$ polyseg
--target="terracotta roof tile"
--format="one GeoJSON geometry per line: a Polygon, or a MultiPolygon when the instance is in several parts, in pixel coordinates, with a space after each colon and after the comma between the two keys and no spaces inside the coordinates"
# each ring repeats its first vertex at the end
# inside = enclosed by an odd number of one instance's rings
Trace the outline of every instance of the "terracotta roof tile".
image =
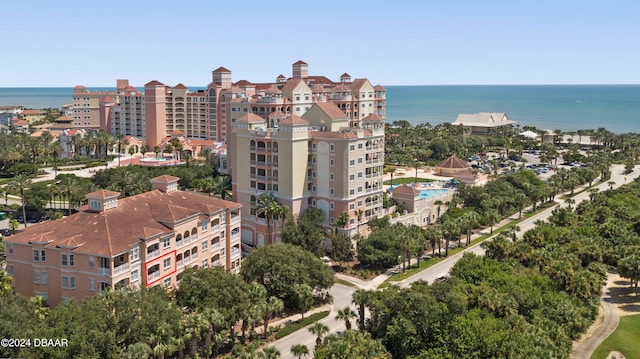
{"type": "Polygon", "coordinates": [[[332,102],[317,102],[312,106],[317,106],[329,117],[333,120],[348,120],[348,116],[339,108],[338,108],[336,104],[332,102]]]}
{"type": "Polygon", "coordinates": [[[240,117],[236,120],[237,123],[240,122],[250,123],[255,122],[263,122],[266,120],[265,119],[258,115],[253,113],[249,113],[246,115],[244,115],[240,117]]]}
{"type": "Polygon", "coordinates": [[[392,190],[392,193],[396,193],[400,194],[402,193],[411,194],[413,195],[420,194],[420,190],[412,186],[400,185],[392,190]]]}
{"type": "Polygon", "coordinates": [[[189,89],[186,86],[181,83],[177,84],[175,87],[174,85],[174,89],[189,89]]]}
{"type": "MultiPolygon", "coordinates": [[[[26,243],[37,241],[45,243],[49,246],[59,246],[77,247],[74,251],[102,256],[111,257],[126,252],[143,237],[147,238],[157,234],[169,234],[173,232],[168,223],[191,216],[210,215],[226,208],[241,208],[240,204],[185,191],[174,191],[167,193],[157,190],[153,190],[136,196],[120,199],[117,207],[100,212],[90,212],[86,205],[77,213],[59,220],[49,221],[28,227],[22,232],[11,236],[11,241],[15,243],[26,243]]],[[[166,176],[173,179],[178,177],[166,176]]]]}
{"type": "Polygon", "coordinates": [[[310,123],[306,120],[296,115],[291,115],[280,121],[277,123],[280,125],[305,125],[310,123]]]}
{"type": "Polygon", "coordinates": [[[156,80],[153,80],[151,81],[144,85],[146,86],[144,87],[149,86],[166,86],[160,82],[156,80]]]}
{"type": "Polygon", "coordinates": [[[436,167],[445,168],[456,168],[461,169],[470,167],[469,163],[461,159],[454,155],[453,155],[442,161],[436,165],[436,167]]]}
{"type": "Polygon", "coordinates": [[[232,72],[224,67],[220,67],[218,68],[212,72],[214,73],[218,73],[225,72],[223,73],[228,73],[232,72]]]}

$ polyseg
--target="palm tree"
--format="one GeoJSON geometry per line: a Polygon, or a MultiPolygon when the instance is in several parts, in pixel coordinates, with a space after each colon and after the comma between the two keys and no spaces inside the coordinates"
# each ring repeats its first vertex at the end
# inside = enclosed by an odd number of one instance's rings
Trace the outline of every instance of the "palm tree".
{"type": "Polygon", "coordinates": [[[316,350],[322,343],[322,337],[329,332],[329,328],[325,325],[319,322],[316,322],[308,328],[309,332],[317,336],[316,339],[316,350]]]}
{"type": "Polygon", "coordinates": [[[357,233],[360,234],[360,232],[359,230],[362,219],[363,211],[362,209],[357,209],[359,210],[355,210],[354,213],[356,215],[357,219],[357,233]]]}
{"type": "Polygon", "coordinates": [[[155,158],[158,159],[158,156],[161,151],[161,150],[160,146],[156,145],[155,147],[154,145],[153,151],[155,154],[155,158]]]}
{"type": "Polygon", "coordinates": [[[446,218],[442,224],[442,228],[445,235],[446,233],[445,240],[445,256],[448,257],[448,250],[450,245],[450,241],[455,234],[456,232],[457,234],[459,229],[458,225],[454,219],[452,219],[446,218]]]}
{"type": "Polygon", "coordinates": [[[348,212],[344,211],[343,210],[338,216],[335,222],[336,230],[336,234],[337,232],[337,227],[342,227],[344,230],[344,228],[349,222],[349,216],[348,212]]]}
{"type": "Polygon", "coordinates": [[[218,176],[213,178],[212,187],[212,194],[220,196],[224,200],[230,195],[229,191],[231,188],[231,179],[227,176],[218,176]]]}
{"type": "Polygon", "coordinates": [[[500,215],[496,209],[491,208],[486,211],[485,216],[490,225],[490,233],[492,236],[493,232],[493,227],[496,222],[500,219],[500,215]]]}
{"type": "Polygon", "coordinates": [[[335,318],[337,320],[344,320],[346,329],[349,330],[351,329],[351,318],[357,318],[357,314],[349,307],[347,306],[337,312],[338,313],[335,318]]]}
{"type": "Polygon", "coordinates": [[[309,353],[308,347],[302,344],[296,344],[292,346],[291,347],[291,353],[295,355],[300,359],[303,357],[301,356],[307,356],[309,353]]]}
{"type": "Polygon", "coordinates": [[[26,174],[17,174],[12,181],[10,186],[14,187],[19,192],[21,199],[22,209],[22,213],[24,221],[25,229],[27,226],[26,208],[25,195],[25,190],[31,185],[32,181],[26,174]]]}
{"type": "Polygon", "coordinates": [[[277,216],[279,203],[271,191],[260,195],[257,199],[255,207],[255,212],[257,216],[265,218],[267,223],[269,243],[273,243],[272,241],[271,220],[277,216]]]}
{"type": "Polygon", "coordinates": [[[466,227],[467,240],[466,244],[467,246],[470,244],[472,232],[473,228],[480,222],[481,218],[480,214],[474,211],[470,211],[465,213],[462,217],[466,227]]]}
{"type": "Polygon", "coordinates": [[[259,358],[264,359],[276,359],[280,357],[280,353],[276,348],[272,346],[268,346],[268,347],[261,348],[263,349],[258,353],[259,358]]]}
{"type": "Polygon", "coordinates": [[[71,175],[67,176],[65,176],[60,180],[60,184],[64,189],[67,196],[68,206],[68,215],[71,215],[72,207],[73,203],[72,198],[72,192],[75,188],[77,182],[75,176],[71,175]]]}
{"type": "MultiPolygon", "coordinates": [[[[432,256],[436,255],[435,254],[435,249],[437,244],[439,244],[439,240],[441,236],[439,232],[439,227],[439,225],[432,226],[425,229],[424,234],[426,240],[429,244],[431,246],[432,252],[432,256]]],[[[438,248],[440,248],[440,245],[438,245],[438,248]]]]}
{"type": "Polygon", "coordinates": [[[268,337],[268,328],[269,322],[272,318],[274,314],[281,312],[284,308],[284,304],[282,300],[272,295],[265,303],[265,312],[263,332],[265,339],[268,337]]]}
{"type": "Polygon", "coordinates": [[[301,312],[301,320],[304,320],[304,314],[307,309],[313,304],[313,290],[308,284],[304,283],[298,287],[297,295],[299,300],[301,312]]]}
{"type": "Polygon", "coordinates": [[[358,323],[360,329],[364,329],[365,313],[365,306],[369,299],[369,292],[363,289],[357,289],[353,294],[352,299],[352,303],[358,305],[358,312],[359,316],[358,323]]]}
{"type": "Polygon", "coordinates": [[[442,200],[437,200],[432,203],[437,206],[437,215],[436,219],[440,219],[441,207],[444,203],[442,200]]]}

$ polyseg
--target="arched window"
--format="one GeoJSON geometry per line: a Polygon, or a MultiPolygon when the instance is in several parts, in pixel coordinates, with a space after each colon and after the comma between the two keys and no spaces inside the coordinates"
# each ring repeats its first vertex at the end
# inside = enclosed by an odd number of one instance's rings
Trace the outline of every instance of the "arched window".
{"type": "Polygon", "coordinates": [[[193,228],[191,232],[191,234],[192,236],[196,236],[197,234],[197,228],[193,228]]]}

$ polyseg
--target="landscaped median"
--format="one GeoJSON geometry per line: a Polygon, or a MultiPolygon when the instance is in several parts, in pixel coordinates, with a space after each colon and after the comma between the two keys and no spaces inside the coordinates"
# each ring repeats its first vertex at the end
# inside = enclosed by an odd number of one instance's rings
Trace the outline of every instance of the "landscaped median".
{"type": "Polygon", "coordinates": [[[331,311],[322,311],[313,314],[303,319],[287,324],[276,332],[275,337],[276,340],[280,339],[294,332],[307,326],[308,325],[318,321],[328,316],[331,311]]]}
{"type": "MultiPolygon", "coordinates": [[[[427,259],[421,260],[417,268],[413,265],[403,273],[393,274],[382,283],[377,289],[382,289],[400,282],[432,266],[449,257],[439,256],[441,257],[432,257],[427,259]]],[[[449,256],[453,255],[466,249],[489,238],[496,236],[502,232],[516,226],[524,220],[556,204],[557,203],[550,203],[549,207],[539,208],[535,213],[531,212],[524,214],[522,218],[515,220],[513,220],[502,226],[494,229],[493,234],[489,234],[483,235],[471,241],[470,245],[462,247],[452,248],[449,249],[449,256]]]]}

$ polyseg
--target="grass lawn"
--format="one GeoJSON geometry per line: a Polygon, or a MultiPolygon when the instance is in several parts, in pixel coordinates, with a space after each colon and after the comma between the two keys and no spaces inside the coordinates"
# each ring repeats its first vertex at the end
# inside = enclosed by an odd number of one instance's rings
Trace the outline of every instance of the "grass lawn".
{"type": "Polygon", "coordinates": [[[618,351],[625,355],[627,359],[640,359],[640,351],[637,344],[640,339],[640,315],[635,315],[631,316],[622,316],[618,327],[596,350],[591,357],[593,359],[605,359],[611,351],[618,351]]]}
{"type": "MultiPolygon", "coordinates": [[[[416,178],[412,176],[406,177],[398,178],[394,176],[393,183],[394,184],[405,184],[412,183],[416,182],[416,178]]],[[[433,180],[422,178],[417,178],[417,182],[433,182],[433,180]]],[[[387,180],[382,183],[385,185],[391,185],[391,180],[387,180]]]]}

